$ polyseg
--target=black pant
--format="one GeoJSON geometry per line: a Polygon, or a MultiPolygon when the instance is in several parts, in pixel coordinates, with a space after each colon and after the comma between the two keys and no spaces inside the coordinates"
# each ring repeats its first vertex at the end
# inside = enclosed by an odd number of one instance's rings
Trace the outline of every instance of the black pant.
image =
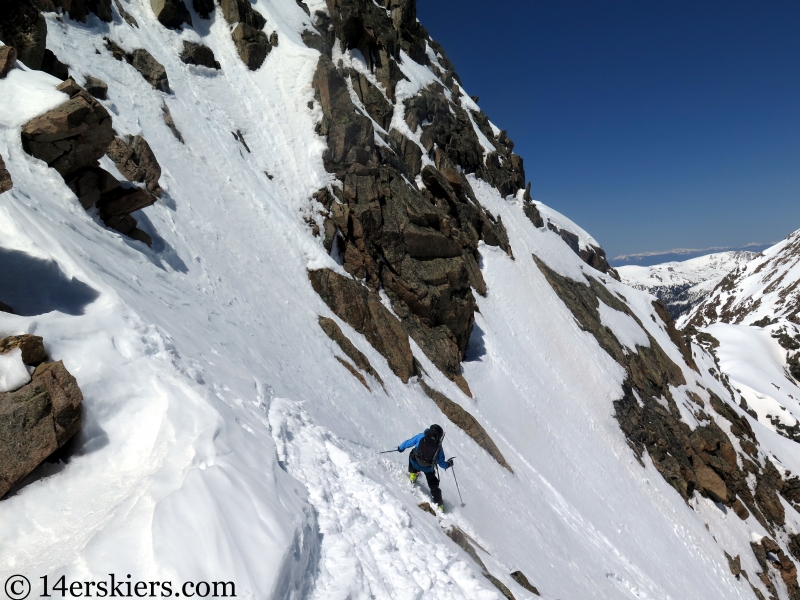
{"type": "MultiPolygon", "coordinates": [[[[439,480],[434,472],[423,472],[426,478],[434,503],[441,506],[443,503],[442,493],[439,487],[439,480]]],[[[409,472],[412,473],[420,473],[412,464],[409,459],[409,472]]]]}

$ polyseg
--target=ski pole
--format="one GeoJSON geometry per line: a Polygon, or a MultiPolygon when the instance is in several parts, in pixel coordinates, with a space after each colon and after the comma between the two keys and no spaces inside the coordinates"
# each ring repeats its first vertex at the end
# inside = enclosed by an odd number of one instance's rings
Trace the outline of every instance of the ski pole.
{"type": "Polygon", "coordinates": [[[464,507],[465,505],[462,498],[455,473],[454,468],[455,467],[451,466],[452,474],[453,472],[454,479],[457,489],[461,503],[461,507],[464,507]]]}
{"type": "Polygon", "coordinates": [[[388,453],[397,452],[401,452],[397,449],[391,449],[393,450],[389,450],[378,452],[378,454],[388,453]]]}

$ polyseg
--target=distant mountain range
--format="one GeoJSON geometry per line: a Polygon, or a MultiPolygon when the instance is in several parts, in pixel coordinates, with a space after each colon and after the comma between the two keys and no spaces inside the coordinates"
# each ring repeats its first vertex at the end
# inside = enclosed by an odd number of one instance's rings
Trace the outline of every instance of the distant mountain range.
{"type": "Polygon", "coordinates": [[[627,254],[618,255],[610,260],[612,267],[618,267],[627,265],[650,266],[677,261],[685,261],[697,257],[730,252],[749,252],[758,253],[774,245],[774,243],[757,243],[753,242],[741,246],[711,247],[702,249],[692,248],[675,248],[670,250],[627,254]]]}

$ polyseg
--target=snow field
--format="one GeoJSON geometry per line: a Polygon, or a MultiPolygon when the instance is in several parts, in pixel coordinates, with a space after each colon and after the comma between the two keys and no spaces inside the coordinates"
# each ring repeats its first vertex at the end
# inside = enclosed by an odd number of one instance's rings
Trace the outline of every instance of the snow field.
{"type": "MultiPolygon", "coordinates": [[[[21,150],[18,127],[28,118],[61,102],[54,78],[18,69],[0,83],[0,147],[15,184],[0,208],[1,246],[55,262],[64,274],[95,289],[97,297],[71,314],[54,311],[28,317],[0,314],[0,330],[42,334],[48,351],[75,375],[85,395],[84,429],[69,462],[46,467],[0,506],[0,570],[81,579],[112,572],[133,574],[137,579],[233,580],[243,598],[499,598],[499,594],[464,553],[443,534],[442,527],[455,523],[487,550],[486,566],[521,599],[529,597],[507,574],[520,568],[547,598],[657,599],[753,597],[748,585],[730,576],[724,554],[704,525],[724,531],[730,518],[714,505],[691,511],[648,462],[639,467],[612,413],[625,374],[587,332],[582,332],[532,260],[533,252],[559,273],[578,279],[589,272],[623,296],[652,336],[676,362],[680,357],[650,305],[652,299],[588,268],[555,233],[534,228],[515,199],[504,200],[484,182],[470,179],[481,202],[504,220],[516,260],[485,244],[480,249],[489,295],[477,298],[480,308],[464,372],[476,398],[467,398],[411,343],[430,383],[479,419],[514,469],[513,476],[446,419],[415,382],[404,386],[362,336],[335,319],[387,383],[368,391],[334,359],[338,349],[317,326],[317,315],[334,317],[308,284],[306,268],[339,268],[310,234],[304,217],[315,217],[311,194],[331,180],[322,167],[323,143],[313,131],[320,114],[310,85],[318,55],[299,40],[309,19],[293,0],[255,2],[281,41],[255,74],[240,62],[221,14],[178,33],[157,25],[147,0],[122,1],[141,28],[89,19],[86,25],[48,17],[48,46],[78,74],[99,76],[109,84],[108,108],[118,134],[143,134],[163,168],[161,201],[134,216],[155,239],[152,249],[110,231],[81,207],[59,176],[21,150]],[[442,473],[447,514],[439,520],[416,507],[426,499],[424,484],[413,489],[405,475],[407,455],[376,455],[436,422],[446,429],[445,453],[454,457],[465,506],[460,508],[450,473],[442,473]],[[102,46],[106,34],[128,50],[143,46],[167,68],[173,94],[156,93],[129,65],[114,60],[102,46]],[[219,73],[184,65],[176,58],[183,39],[203,40],[223,67],[219,73]],[[166,102],[187,143],[181,145],[162,122],[161,105],[166,102]],[[243,132],[251,154],[230,133],[243,132]]],[[[608,322],[620,339],[647,339],[630,318],[608,322]]],[[[433,76],[424,67],[402,63],[411,77],[409,96],[433,76]]],[[[754,560],[742,535],[732,535],[726,549],[754,560]]],[[[699,385],[698,375],[686,372],[689,387],[699,385]]],[[[725,388],[702,379],[722,397],[725,388]]]]}

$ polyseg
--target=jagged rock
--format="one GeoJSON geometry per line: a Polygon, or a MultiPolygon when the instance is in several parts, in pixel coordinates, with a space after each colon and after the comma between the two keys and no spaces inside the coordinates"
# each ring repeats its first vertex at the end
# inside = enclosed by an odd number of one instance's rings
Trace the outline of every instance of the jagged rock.
{"type": "Polygon", "coordinates": [[[256,29],[246,23],[240,22],[236,26],[231,34],[235,45],[242,61],[247,65],[249,69],[255,71],[261,66],[272,47],[269,43],[267,36],[264,32],[256,29]]]}
{"type": "Polygon", "coordinates": [[[29,334],[24,334],[7,337],[0,341],[0,354],[4,354],[16,348],[20,348],[23,363],[28,366],[35,367],[48,360],[42,337],[29,334]]]}
{"type": "Polygon", "coordinates": [[[183,43],[184,48],[179,57],[184,63],[203,66],[213,69],[220,70],[220,64],[215,59],[213,51],[206,46],[184,40],[183,43]]]}
{"type": "Polygon", "coordinates": [[[14,66],[17,59],[17,52],[14,47],[8,45],[0,47],[0,79],[6,78],[6,76],[14,66]]]}
{"type": "Polygon", "coordinates": [[[494,442],[479,422],[468,412],[459,405],[441,393],[431,388],[420,377],[420,384],[426,394],[435,402],[437,406],[453,424],[459,427],[502,466],[513,474],[513,470],[508,464],[494,442]]]}
{"type": "Polygon", "coordinates": [[[262,30],[266,23],[266,19],[257,11],[253,7],[247,0],[220,0],[220,6],[222,10],[223,16],[228,23],[232,25],[243,23],[256,30],[262,30]]]}
{"type": "Polygon", "coordinates": [[[162,104],[162,114],[164,122],[170,130],[174,136],[181,144],[185,143],[181,133],[178,129],[175,123],[168,106],[166,104],[162,104]]]}
{"type": "Polygon", "coordinates": [[[538,596],[540,594],[537,588],[531,584],[525,575],[520,571],[514,571],[510,575],[520,586],[534,594],[538,596]]]}
{"type": "Polygon", "coordinates": [[[131,62],[132,55],[124,50],[124,49],[115,42],[108,37],[104,37],[105,44],[107,48],[111,53],[114,58],[119,61],[131,62]]]}
{"type": "Polygon", "coordinates": [[[200,17],[204,19],[209,19],[211,14],[215,11],[214,0],[193,0],[193,7],[200,17]]]}
{"type": "Polygon", "coordinates": [[[147,189],[155,195],[160,197],[161,191],[159,181],[161,174],[161,168],[147,141],[140,135],[128,136],[125,141],[116,136],[107,148],[107,154],[115,164],[121,173],[131,182],[146,182],[147,189]]]}
{"type": "Polygon", "coordinates": [[[92,166],[104,155],[108,145],[114,137],[111,118],[105,108],[76,84],[71,78],[56,88],[70,94],[71,98],[67,102],[28,122],[22,127],[22,145],[27,153],[44,161],[65,177],[83,168],[92,166]]]}
{"type": "Polygon", "coordinates": [[[17,53],[17,58],[28,67],[37,70],[41,68],[46,46],[47,25],[45,19],[36,7],[26,1],[5,1],[0,4],[0,38],[6,45],[14,47],[17,53]]]}
{"type": "Polygon", "coordinates": [[[360,100],[373,120],[377,122],[384,130],[389,131],[393,112],[393,106],[386,98],[381,91],[368,80],[363,74],[351,69],[349,73],[354,89],[360,100]]]}
{"type": "Polygon", "coordinates": [[[485,565],[479,556],[473,544],[480,546],[467,534],[457,526],[453,525],[451,528],[445,531],[446,535],[469,555],[477,565],[481,567],[482,571],[486,574],[486,569],[485,565]]]}
{"type": "Polygon", "coordinates": [[[69,66],[61,62],[52,51],[46,48],[42,61],[41,70],[63,81],[69,78],[69,66]]]}
{"type": "Polygon", "coordinates": [[[65,181],[78,198],[83,208],[87,210],[93,207],[104,196],[120,187],[120,184],[111,174],[99,167],[87,167],[68,177],[65,181]]]}
{"type": "Polygon", "coordinates": [[[370,375],[383,386],[383,381],[374,369],[365,355],[359,351],[345,335],[335,321],[329,318],[319,316],[318,321],[320,326],[329,338],[339,345],[342,350],[355,364],[360,369],[366,372],[370,375]]]}
{"type": "Polygon", "coordinates": [[[84,84],[84,89],[95,98],[102,100],[107,98],[108,85],[101,79],[91,76],[86,76],[84,84]]]}
{"type": "MultiPolygon", "coordinates": [[[[136,187],[125,188],[123,187],[118,187],[103,195],[97,205],[100,210],[101,217],[109,224],[109,221],[116,222],[111,219],[122,217],[141,209],[151,205],[155,203],[157,199],[150,193],[146,190],[136,187]]],[[[120,230],[124,233],[129,232],[120,230]]]]}
{"type": "Polygon", "coordinates": [[[30,383],[15,391],[0,394],[0,498],[4,495],[51,454],[69,440],[80,429],[80,406],[83,398],[77,383],[61,362],[41,363],[36,369],[30,383]]]}
{"type": "Polygon", "coordinates": [[[483,574],[502,594],[507,600],[516,600],[514,596],[507,586],[487,571],[483,574]]]}
{"type": "Polygon", "coordinates": [[[135,18],[125,11],[120,1],[118,0],[114,0],[114,3],[121,17],[130,25],[134,27],[138,28],[138,23],[135,18]]]}
{"type": "Polygon", "coordinates": [[[315,290],[336,315],[364,336],[371,345],[386,358],[392,371],[405,383],[415,372],[413,357],[407,335],[398,320],[382,305],[378,296],[356,281],[345,277],[327,269],[309,271],[309,278],[315,290]]]}
{"type": "Polygon", "coordinates": [[[192,18],[183,0],[150,0],[151,6],[157,18],[161,24],[168,28],[179,29],[184,22],[192,26],[192,18]]]}
{"type": "Polygon", "coordinates": [[[365,387],[370,390],[369,386],[361,373],[351,364],[349,362],[338,356],[334,356],[355,378],[365,387]]]}
{"type": "Polygon", "coordinates": [[[167,74],[165,69],[146,49],[135,49],[131,55],[130,63],[154,88],[169,94],[170,90],[167,74]]]}
{"type": "Polygon", "coordinates": [[[12,180],[3,160],[2,156],[0,156],[0,194],[10,190],[13,186],[12,180]]]}
{"type": "Polygon", "coordinates": [[[97,15],[100,20],[109,23],[113,20],[113,14],[111,8],[111,0],[87,0],[87,7],[89,11],[97,15]]]}

